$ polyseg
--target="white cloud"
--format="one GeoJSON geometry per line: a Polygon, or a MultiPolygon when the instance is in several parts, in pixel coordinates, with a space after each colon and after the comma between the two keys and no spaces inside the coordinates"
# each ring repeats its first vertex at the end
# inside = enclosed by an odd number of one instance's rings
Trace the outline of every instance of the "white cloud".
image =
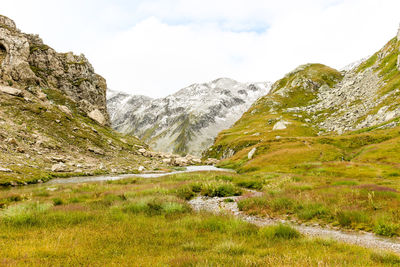
{"type": "Polygon", "coordinates": [[[40,0],[34,1],[22,0],[2,1],[2,13],[14,19],[23,31],[39,33],[45,42],[62,51],[72,50],[76,53],[85,53],[91,61],[97,71],[107,79],[109,87],[118,90],[153,96],[163,96],[176,91],[194,82],[205,82],[222,76],[229,77],[242,81],[253,81],[276,80],[300,64],[311,62],[319,62],[338,68],[374,52],[395,35],[400,18],[397,13],[400,8],[400,0],[285,0],[277,1],[255,0],[157,0],[135,1],[77,0],[61,1],[40,0]]]}

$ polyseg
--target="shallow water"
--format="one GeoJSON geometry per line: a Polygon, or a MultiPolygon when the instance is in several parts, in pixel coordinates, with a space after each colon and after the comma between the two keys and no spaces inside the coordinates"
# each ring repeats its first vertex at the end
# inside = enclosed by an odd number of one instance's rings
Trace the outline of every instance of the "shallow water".
{"type": "Polygon", "coordinates": [[[227,169],[218,168],[213,166],[188,166],[185,170],[181,171],[177,171],[157,173],[153,173],[131,174],[113,175],[91,176],[72,177],[68,178],[58,178],[50,180],[45,184],[58,184],[79,183],[88,182],[107,181],[111,181],[118,180],[131,177],[148,178],[154,178],[166,176],[175,174],[184,173],[203,171],[215,171],[230,172],[234,172],[233,170],[227,169]]]}

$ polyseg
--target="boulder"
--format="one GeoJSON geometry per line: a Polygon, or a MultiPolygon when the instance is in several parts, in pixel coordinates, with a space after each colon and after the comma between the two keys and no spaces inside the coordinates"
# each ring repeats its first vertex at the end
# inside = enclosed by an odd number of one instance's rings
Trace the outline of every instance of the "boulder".
{"type": "Polygon", "coordinates": [[[106,118],[104,116],[100,111],[101,110],[95,109],[88,114],[89,118],[90,118],[98,123],[102,125],[105,125],[107,122],[106,118]]]}
{"type": "Polygon", "coordinates": [[[139,172],[143,172],[145,169],[145,167],[143,166],[139,166],[138,170],[139,172]]]}
{"type": "Polygon", "coordinates": [[[193,158],[191,161],[192,164],[201,164],[202,163],[201,159],[197,158],[193,158]]]}
{"type": "Polygon", "coordinates": [[[61,162],[61,163],[54,164],[51,168],[51,171],[54,172],[66,172],[68,171],[67,166],[67,165],[61,162]]]}
{"type": "Polygon", "coordinates": [[[208,159],[204,161],[204,164],[209,165],[213,165],[218,163],[219,161],[218,159],[212,158],[206,158],[208,159]]]}
{"type": "Polygon", "coordinates": [[[70,109],[66,106],[62,105],[59,105],[58,107],[61,111],[70,116],[72,115],[72,113],[70,109]]]}
{"type": "Polygon", "coordinates": [[[22,90],[7,86],[0,85],[0,92],[10,95],[19,97],[23,97],[23,92],[22,90]]]}
{"type": "Polygon", "coordinates": [[[174,164],[175,166],[179,166],[181,167],[186,166],[190,163],[189,162],[186,158],[182,157],[178,157],[180,158],[176,158],[174,164]]]}
{"type": "Polygon", "coordinates": [[[253,157],[257,149],[255,146],[254,148],[252,148],[248,154],[248,158],[250,161],[253,157]]]}
{"type": "Polygon", "coordinates": [[[143,148],[142,148],[138,150],[139,153],[143,155],[146,154],[147,150],[143,148]]]}
{"type": "Polygon", "coordinates": [[[170,158],[165,158],[161,161],[163,161],[163,163],[170,165],[172,163],[172,159],[170,158]]]}
{"type": "Polygon", "coordinates": [[[12,172],[12,170],[7,168],[0,167],[0,172],[12,172]]]}
{"type": "Polygon", "coordinates": [[[277,130],[283,130],[287,128],[287,124],[288,125],[292,123],[282,120],[280,121],[279,121],[274,125],[272,130],[274,131],[277,130]]]}

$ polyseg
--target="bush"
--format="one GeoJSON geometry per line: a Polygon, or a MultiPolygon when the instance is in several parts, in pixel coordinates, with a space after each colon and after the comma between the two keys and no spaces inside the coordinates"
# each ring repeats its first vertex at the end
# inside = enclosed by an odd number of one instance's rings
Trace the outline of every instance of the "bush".
{"type": "Polygon", "coordinates": [[[64,201],[60,198],[54,198],[53,200],[53,204],[54,206],[63,205],[64,203],[64,201]]]}
{"type": "Polygon", "coordinates": [[[191,190],[196,193],[200,193],[202,189],[202,184],[196,183],[197,184],[192,184],[191,186],[191,190]]]}
{"type": "Polygon", "coordinates": [[[238,188],[231,184],[226,183],[220,184],[216,184],[213,183],[205,185],[202,189],[201,194],[205,196],[212,197],[222,197],[237,196],[242,194],[242,191],[238,188]]]}
{"type": "Polygon", "coordinates": [[[398,225],[393,224],[384,222],[380,221],[382,222],[378,222],[375,227],[374,230],[375,233],[382,236],[386,236],[390,237],[397,236],[398,234],[397,232],[399,228],[398,225]]]}
{"type": "Polygon", "coordinates": [[[130,213],[143,213],[150,216],[159,215],[165,214],[166,215],[177,213],[182,213],[189,212],[190,208],[184,204],[178,202],[162,200],[158,199],[151,199],[146,201],[140,201],[128,204],[123,207],[122,211],[130,213]]]}
{"type": "Polygon", "coordinates": [[[247,180],[242,180],[237,182],[236,181],[236,185],[242,187],[250,189],[259,190],[261,190],[263,187],[263,183],[261,181],[247,180]]]}
{"type": "Polygon", "coordinates": [[[260,229],[260,234],[264,237],[271,240],[278,239],[283,239],[287,240],[294,239],[301,237],[301,234],[295,229],[288,225],[280,224],[278,225],[265,227],[260,229]]]}
{"type": "Polygon", "coordinates": [[[180,198],[185,200],[189,200],[193,198],[195,196],[195,192],[190,187],[186,186],[186,187],[179,188],[176,193],[176,195],[180,198]]]}

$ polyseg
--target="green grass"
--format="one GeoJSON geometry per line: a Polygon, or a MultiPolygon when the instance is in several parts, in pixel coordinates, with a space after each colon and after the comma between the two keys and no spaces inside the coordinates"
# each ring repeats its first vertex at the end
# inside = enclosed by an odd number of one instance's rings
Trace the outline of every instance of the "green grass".
{"type": "Polygon", "coordinates": [[[184,174],[154,179],[136,179],[135,183],[119,183],[115,182],[71,185],[59,185],[15,188],[0,191],[0,199],[11,199],[0,211],[0,253],[1,265],[58,266],[95,265],[107,266],[111,265],[132,266],[132,264],[140,266],[220,266],[309,265],[362,266],[376,266],[399,263],[400,259],[395,255],[343,244],[328,240],[312,239],[303,236],[287,225],[270,226],[261,228],[229,216],[193,212],[183,199],[176,196],[177,190],[185,185],[200,194],[202,189],[201,184],[235,185],[235,180],[244,178],[231,174],[222,179],[220,174],[208,173],[184,174]]]}
{"type": "MultiPolygon", "coordinates": [[[[27,101],[22,98],[0,95],[0,116],[3,122],[0,126],[0,137],[4,146],[0,155],[0,161],[8,167],[13,172],[0,172],[0,185],[27,184],[36,183],[40,180],[44,182],[56,177],[91,175],[111,172],[113,169],[120,173],[127,172],[133,173],[139,165],[148,166],[146,158],[136,155],[137,146],[146,146],[135,137],[120,134],[108,127],[104,127],[94,122],[78,109],[77,104],[59,90],[32,86],[29,90],[33,92],[39,90],[46,94],[47,98],[53,105],[45,104],[29,95],[32,101],[27,101]],[[71,167],[71,171],[60,173],[51,172],[51,166],[56,163],[49,160],[53,157],[70,157],[67,163],[84,166],[91,162],[97,162],[91,167],[71,167]],[[62,105],[67,107],[73,114],[67,114],[61,111],[57,105],[62,105]],[[104,155],[98,155],[89,151],[92,147],[104,151],[104,155]],[[7,144],[5,136],[15,139],[14,144],[7,144]],[[50,155],[44,158],[43,154],[50,155]],[[103,165],[102,170],[98,167],[103,165]]],[[[153,162],[149,165],[160,168],[161,164],[153,162]]]]}

